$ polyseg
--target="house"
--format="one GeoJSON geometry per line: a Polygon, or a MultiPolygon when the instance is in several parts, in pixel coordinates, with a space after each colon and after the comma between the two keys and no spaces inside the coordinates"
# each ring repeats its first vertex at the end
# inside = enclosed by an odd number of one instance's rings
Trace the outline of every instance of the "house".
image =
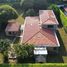
{"type": "Polygon", "coordinates": [[[9,20],[5,30],[6,35],[9,36],[14,36],[18,35],[20,26],[19,23],[14,20],[9,20]]]}
{"type": "Polygon", "coordinates": [[[57,20],[53,11],[54,10],[39,10],[39,16],[31,17],[29,16],[25,18],[25,24],[23,34],[23,38],[21,37],[20,41],[21,39],[21,43],[26,43],[35,45],[34,46],[34,55],[37,56],[36,61],[41,62],[43,62],[45,60],[49,50],[50,52],[54,51],[57,51],[58,47],[60,47],[60,46],[56,33],[57,28],[59,24],[57,20]],[[44,56],[46,57],[42,59],[42,56],[44,56]]]}
{"type": "Polygon", "coordinates": [[[64,13],[67,17],[67,7],[64,7],[64,13]]]}

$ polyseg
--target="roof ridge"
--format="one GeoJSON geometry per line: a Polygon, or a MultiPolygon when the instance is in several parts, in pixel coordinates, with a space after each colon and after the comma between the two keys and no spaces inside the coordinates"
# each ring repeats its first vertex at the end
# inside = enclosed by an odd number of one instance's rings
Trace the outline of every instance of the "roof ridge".
{"type": "MultiPolygon", "coordinates": [[[[45,36],[41,31],[39,32],[47,38],[46,34],[45,36]]],[[[50,38],[49,39],[50,41],[54,42],[51,40],[50,39],[50,38]]]]}
{"type": "Polygon", "coordinates": [[[38,33],[40,32],[40,30],[36,33],[25,42],[25,43],[31,39],[38,33]]]}

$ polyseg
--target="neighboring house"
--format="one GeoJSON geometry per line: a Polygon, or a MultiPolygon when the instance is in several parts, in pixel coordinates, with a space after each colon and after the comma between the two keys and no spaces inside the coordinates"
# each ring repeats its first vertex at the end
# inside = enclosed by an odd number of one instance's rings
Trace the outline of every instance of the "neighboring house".
{"type": "Polygon", "coordinates": [[[67,17],[67,7],[64,7],[64,11],[65,9],[64,13],[67,17]]]}
{"type": "Polygon", "coordinates": [[[63,0],[65,3],[67,0],[63,0]]]}
{"type": "Polygon", "coordinates": [[[56,53],[59,46],[60,48],[60,46],[56,33],[57,27],[59,24],[57,20],[53,11],[54,10],[39,10],[39,16],[31,17],[26,17],[25,20],[25,25],[23,33],[23,37],[21,37],[20,41],[21,39],[21,43],[26,43],[35,45],[34,46],[34,55],[39,56],[36,58],[36,62],[38,59],[38,62],[43,62],[46,58],[47,53],[48,55],[48,51],[56,51],[56,53]],[[42,57],[44,54],[45,58],[42,59],[42,57]]]}
{"type": "Polygon", "coordinates": [[[19,34],[19,31],[20,27],[19,23],[14,20],[9,20],[5,30],[6,35],[9,36],[15,36],[19,34]]]}

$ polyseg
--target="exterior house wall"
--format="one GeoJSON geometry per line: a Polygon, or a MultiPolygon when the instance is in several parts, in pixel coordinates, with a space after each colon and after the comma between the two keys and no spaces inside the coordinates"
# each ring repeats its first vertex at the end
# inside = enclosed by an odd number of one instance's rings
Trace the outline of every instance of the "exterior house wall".
{"type": "Polygon", "coordinates": [[[15,32],[10,31],[12,32],[10,32],[6,31],[6,35],[9,36],[14,36],[18,35],[18,32],[13,31],[15,32]],[[10,35],[10,33],[11,33],[11,34],[10,35]]]}

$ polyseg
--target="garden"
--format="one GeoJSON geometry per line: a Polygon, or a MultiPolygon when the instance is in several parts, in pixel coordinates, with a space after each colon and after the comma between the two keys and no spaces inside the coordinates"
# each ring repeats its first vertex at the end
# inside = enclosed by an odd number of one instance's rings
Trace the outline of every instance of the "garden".
{"type": "MultiPolygon", "coordinates": [[[[59,55],[57,56],[52,55],[54,56],[48,56],[47,61],[48,63],[52,62],[56,63],[60,62],[59,63],[67,62],[67,55],[66,53],[67,47],[66,43],[67,45],[67,33],[66,35],[67,29],[67,24],[66,20],[67,22],[67,18],[64,14],[63,11],[58,8],[57,7],[56,5],[52,5],[48,4],[48,1],[46,0],[20,0],[22,1],[15,2],[1,3],[0,6],[0,33],[1,31],[0,36],[0,63],[9,63],[8,60],[8,52],[10,48],[10,46],[12,43],[14,39],[14,37],[8,37],[5,35],[5,31],[4,30],[7,24],[8,24],[8,20],[12,19],[16,19],[17,22],[19,22],[19,24],[24,24],[24,20],[26,16],[33,16],[38,15],[39,10],[42,9],[52,9],[54,12],[59,23],[59,28],[57,34],[59,41],[61,45],[60,49],[59,50],[59,55]],[[5,61],[6,60],[8,61],[5,61]]],[[[17,56],[17,63],[35,63],[33,52],[33,47],[32,45],[24,44],[20,44],[17,38],[16,39],[16,40],[13,46],[15,52],[17,56]],[[24,45],[26,46],[23,46],[24,45]]],[[[46,66],[47,67],[49,66],[54,67],[55,65],[56,64],[51,65],[53,64],[47,64],[49,65],[45,64],[40,65],[42,64],[19,64],[19,67],[23,67],[21,66],[25,67],[29,66],[29,67],[33,66],[37,67],[41,66],[39,67],[43,66],[42,67],[46,66]]],[[[18,67],[17,64],[11,64],[13,65],[7,64],[2,65],[0,66],[2,67],[6,66],[7,67],[11,66],[13,67],[17,66],[18,67]]],[[[62,67],[65,65],[60,65],[58,66],[62,67]]]]}

